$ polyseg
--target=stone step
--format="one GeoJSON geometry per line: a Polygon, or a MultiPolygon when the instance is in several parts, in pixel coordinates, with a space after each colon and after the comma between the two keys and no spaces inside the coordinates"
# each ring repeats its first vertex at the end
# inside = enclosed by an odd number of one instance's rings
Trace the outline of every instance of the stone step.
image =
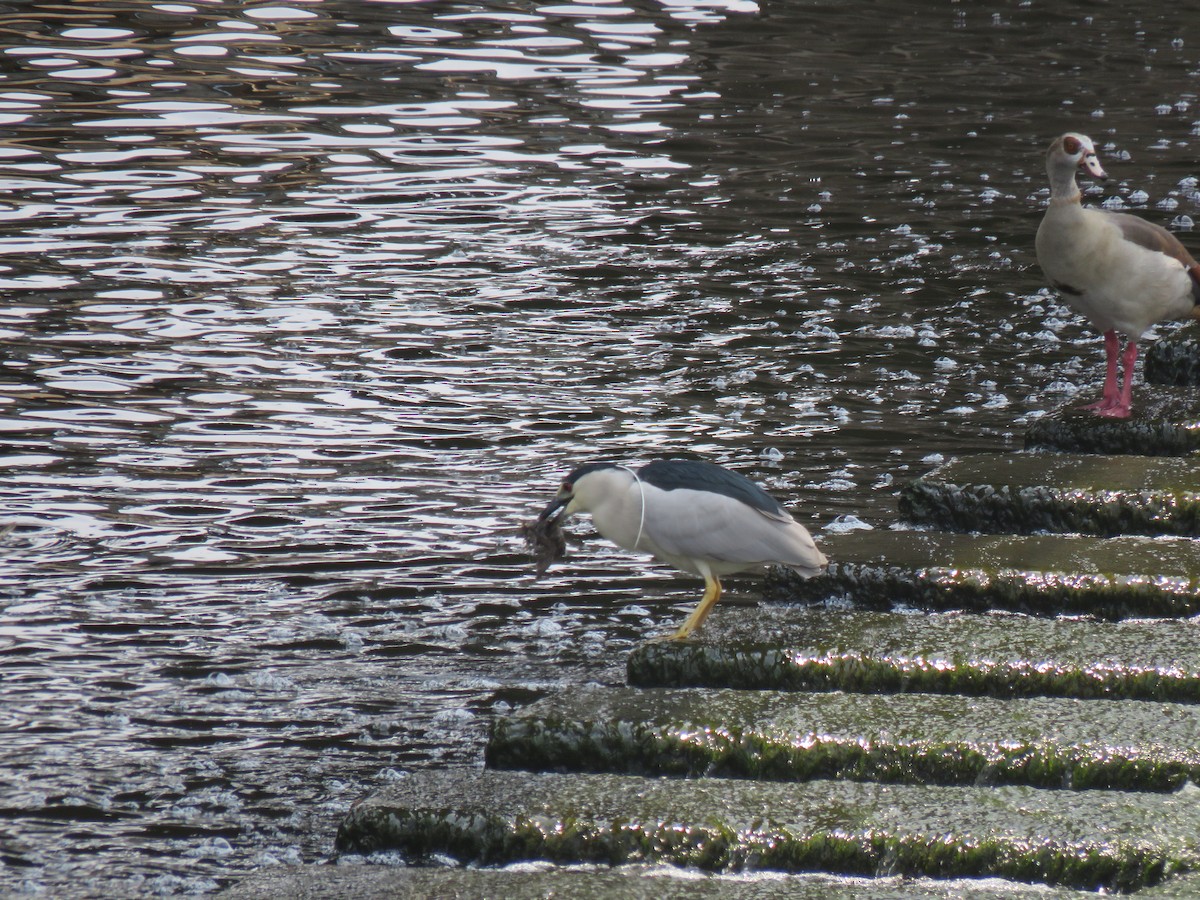
{"type": "Polygon", "coordinates": [[[1005,699],[924,694],[896,696],[851,693],[805,694],[764,691],[603,688],[571,688],[494,722],[486,757],[489,767],[512,769],[803,781],[824,778],[918,784],[971,785],[1023,784],[1047,788],[1174,791],[1189,780],[1200,781],[1200,705],[1049,698],[1005,699]]]}
{"type": "Polygon", "coordinates": [[[832,561],[824,574],[806,580],[783,568],[770,571],[762,584],[765,598],[807,604],[838,600],[873,608],[919,607],[927,609],[1006,610],[1041,615],[1084,614],[1106,619],[1154,616],[1187,616],[1200,612],[1200,546],[1190,538],[979,535],[874,530],[821,537],[821,548],[832,561]]]}
{"type": "Polygon", "coordinates": [[[1192,388],[1140,384],[1135,387],[1132,416],[1123,420],[1104,418],[1078,408],[1094,398],[1078,398],[1040,418],[1033,420],[1026,428],[1025,449],[1043,449],[1074,453],[1147,455],[1152,456],[1185,456],[1200,451],[1200,393],[1192,388]]]}
{"type": "MultiPolygon", "coordinates": [[[[1095,900],[1096,893],[1002,880],[905,878],[898,876],[862,877],[833,876],[820,873],[743,873],[709,874],[662,865],[631,864],[618,867],[537,863],[517,863],[500,868],[400,867],[394,865],[276,866],[245,878],[215,896],[225,899],[248,898],[255,900],[396,900],[400,898],[457,898],[461,900],[544,900],[555,896],[572,900],[763,900],[1095,900]]],[[[1200,894],[1172,894],[1159,897],[1159,892],[1187,885],[1189,876],[1181,876],[1138,894],[1139,899],[1171,900],[1200,894]]],[[[1200,878],[1189,882],[1200,892],[1200,878]]]]}
{"type": "Polygon", "coordinates": [[[1188,620],[1100,622],[1070,619],[1040,619],[1008,614],[912,614],[775,606],[740,608],[719,605],[696,636],[686,641],[657,641],[638,646],[627,659],[628,683],[642,687],[699,687],[795,691],[921,692],[1006,697],[1033,696],[1153,700],[1200,704],[1200,627],[1188,620]]]}
{"type": "Polygon", "coordinates": [[[973,455],[956,459],[905,485],[900,492],[900,513],[914,523],[955,531],[1000,533],[1073,532],[1106,536],[1123,534],[1200,536],[1200,458],[1009,453],[973,455]]]}
{"type": "Polygon", "coordinates": [[[495,866],[521,861],[606,864],[661,863],[718,872],[745,870],[961,878],[991,877],[1085,889],[1136,890],[1200,865],[1197,843],[1200,791],[1193,787],[1171,794],[1100,791],[1049,791],[1028,787],[949,787],[826,781],[790,783],[705,779],[666,779],[611,775],[546,775],[486,770],[451,769],[418,773],[357,804],[341,821],[336,842],[339,852],[361,854],[394,851],[411,862],[446,856],[462,864],[495,866]]]}
{"type": "Polygon", "coordinates": [[[1191,386],[1200,385],[1200,326],[1190,323],[1148,345],[1144,357],[1144,377],[1147,382],[1170,385],[1191,386]]]}

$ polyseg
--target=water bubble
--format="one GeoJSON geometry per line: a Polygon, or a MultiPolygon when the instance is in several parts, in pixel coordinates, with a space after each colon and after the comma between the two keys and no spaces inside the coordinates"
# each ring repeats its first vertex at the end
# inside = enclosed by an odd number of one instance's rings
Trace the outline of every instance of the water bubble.
{"type": "Polygon", "coordinates": [[[184,852],[183,856],[194,858],[222,858],[230,856],[235,850],[226,838],[220,836],[203,840],[199,845],[184,852]]]}
{"type": "Polygon", "coordinates": [[[475,714],[469,710],[461,708],[449,708],[438,711],[433,717],[432,722],[437,725],[451,726],[468,724],[475,719],[475,714]]]}
{"type": "Polygon", "coordinates": [[[842,533],[846,533],[858,530],[873,530],[874,526],[852,514],[846,514],[837,517],[822,529],[827,532],[837,534],[842,533]]]}

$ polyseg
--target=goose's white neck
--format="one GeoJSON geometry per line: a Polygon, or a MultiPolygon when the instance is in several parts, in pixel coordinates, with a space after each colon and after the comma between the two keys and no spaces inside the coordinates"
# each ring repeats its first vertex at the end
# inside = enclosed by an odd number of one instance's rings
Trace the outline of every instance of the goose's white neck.
{"type": "Polygon", "coordinates": [[[1081,202],[1081,194],[1076,179],[1076,166],[1066,159],[1052,157],[1047,164],[1047,174],[1049,179],[1051,192],[1050,201],[1051,205],[1076,204],[1081,202]]]}

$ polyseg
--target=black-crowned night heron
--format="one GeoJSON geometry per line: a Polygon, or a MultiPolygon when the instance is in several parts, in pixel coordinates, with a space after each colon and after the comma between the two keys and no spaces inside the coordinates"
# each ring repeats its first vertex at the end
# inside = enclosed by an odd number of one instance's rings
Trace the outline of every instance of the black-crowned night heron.
{"type": "Polygon", "coordinates": [[[720,576],[772,564],[786,566],[806,577],[818,574],[828,563],[809,534],[780,504],[747,478],[717,465],[684,459],[658,459],[637,470],[609,462],[587,464],[573,470],[562,483],[557,495],[541,514],[536,525],[545,531],[577,512],[589,512],[598,533],[625,549],[645,551],[680,569],[703,576],[706,586],[701,602],[672,637],[683,640],[699,627],[721,596],[720,576]]]}

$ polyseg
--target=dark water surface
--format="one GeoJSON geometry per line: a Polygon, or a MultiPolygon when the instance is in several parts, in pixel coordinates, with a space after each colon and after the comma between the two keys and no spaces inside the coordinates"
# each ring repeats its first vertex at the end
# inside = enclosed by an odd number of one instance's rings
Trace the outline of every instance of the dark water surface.
{"type": "MultiPolygon", "coordinates": [[[[1092,197],[1186,229],[1199,210],[1200,5],[1133,2],[752,3],[747,0],[604,0],[569,2],[44,2],[0,3],[0,417],[4,564],[0,569],[0,892],[125,896],[213,891],[258,866],[328,859],[339,815],[374,788],[431,764],[478,763],[488,717],[563,684],[621,681],[627,650],[679,623],[699,585],[594,540],[538,583],[514,533],[579,460],[693,451],[764,482],[815,530],[895,522],[894,486],[950,453],[1018,447],[1024,423],[1100,380],[1100,340],[1043,288],[1031,245],[1045,191],[1042,148],[1067,127],[1095,136],[1113,179],[1092,197]]],[[[754,582],[734,580],[734,594],[753,600],[754,582]]]]}

